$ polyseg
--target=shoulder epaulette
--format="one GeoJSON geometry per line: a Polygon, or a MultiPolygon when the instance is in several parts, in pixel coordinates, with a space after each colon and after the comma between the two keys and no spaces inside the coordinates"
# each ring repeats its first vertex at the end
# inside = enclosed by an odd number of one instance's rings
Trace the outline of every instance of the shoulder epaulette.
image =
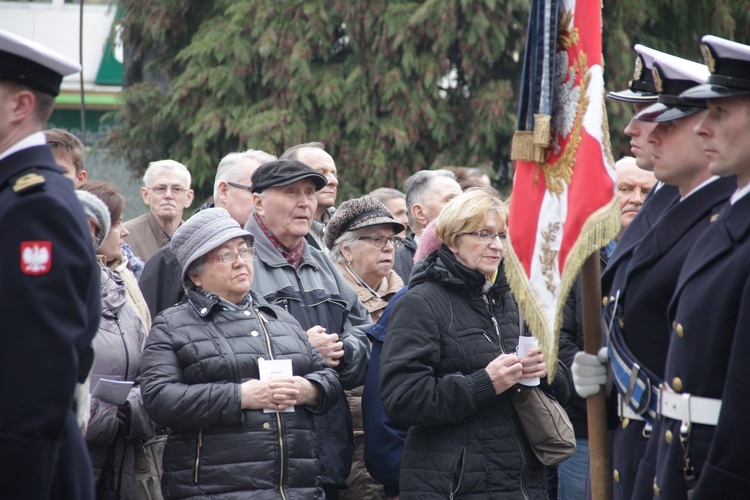
{"type": "Polygon", "coordinates": [[[42,175],[36,172],[24,174],[12,180],[11,181],[12,190],[19,195],[23,195],[44,188],[46,180],[42,175]]]}

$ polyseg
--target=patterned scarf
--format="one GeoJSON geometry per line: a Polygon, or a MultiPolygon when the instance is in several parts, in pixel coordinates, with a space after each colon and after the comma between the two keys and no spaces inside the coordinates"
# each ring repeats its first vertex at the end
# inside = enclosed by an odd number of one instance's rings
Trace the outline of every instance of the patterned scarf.
{"type": "Polygon", "coordinates": [[[304,248],[304,237],[290,250],[285,247],[280,241],[267,227],[256,213],[253,213],[253,216],[263,232],[273,245],[281,254],[286,260],[286,261],[296,269],[298,269],[301,264],[304,248]]]}

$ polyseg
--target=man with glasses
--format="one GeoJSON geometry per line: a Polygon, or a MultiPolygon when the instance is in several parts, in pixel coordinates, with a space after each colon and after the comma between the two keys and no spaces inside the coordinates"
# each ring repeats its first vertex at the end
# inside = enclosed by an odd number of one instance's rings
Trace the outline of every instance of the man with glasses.
{"type": "MultiPolygon", "coordinates": [[[[214,203],[207,203],[201,209],[216,207],[225,208],[234,220],[244,227],[253,209],[251,177],[255,170],[262,164],[276,159],[276,157],[263,151],[253,149],[242,152],[233,152],[226,155],[219,163],[214,181],[214,203]]],[[[169,245],[165,245],[147,262],[139,279],[139,286],[153,318],[160,312],[182,300],[184,292],[181,280],[181,267],[169,245]]]]}
{"type": "Polygon", "coordinates": [[[190,189],[191,175],[187,168],[183,165],[173,160],[162,160],[150,163],[143,177],[144,185],[141,189],[141,194],[144,202],[149,208],[149,212],[124,223],[125,228],[130,232],[129,236],[124,241],[130,245],[134,254],[145,262],[153,256],[158,250],[169,242],[173,233],[182,222],[183,211],[191,205],[195,193],[190,189]]]}
{"type": "MultiPolygon", "coordinates": [[[[308,243],[305,238],[310,230],[318,204],[316,193],[328,184],[326,177],[298,160],[280,160],[263,164],[252,176],[254,211],[244,228],[255,237],[256,256],[252,289],[270,303],[284,307],[306,331],[311,343],[337,372],[343,389],[348,390],[362,385],[369,360],[369,342],[360,327],[371,325],[370,315],[355,293],[325,254],[308,243]]],[[[320,482],[328,500],[338,498],[338,490],[345,487],[352,461],[353,439],[352,419],[346,398],[342,397],[328,413],[316,417],[316,438],[320,460],[320,482]]]]}

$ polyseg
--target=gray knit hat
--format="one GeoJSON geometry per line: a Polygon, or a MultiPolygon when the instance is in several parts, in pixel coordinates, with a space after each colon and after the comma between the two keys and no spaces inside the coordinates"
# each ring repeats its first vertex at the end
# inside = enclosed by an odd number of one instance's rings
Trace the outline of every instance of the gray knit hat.
{"type": "Polygon", "coordinates": [[[340,205],[326,227],[325,244],[330,250],[338,238],[347,231],[385,224],[392,225],[394,234],[399,233],[404,230],[405,226],[394,219],[384,204],[368,195],[347,201],[340,205]]]}
{"type": "Polygon", "coordinates": [[[108,209],[104,202],[94,195],[86,191],[76,190],[75,192],[84,209],[86,216],[94,220],[101,229],[100,237],[97,242],[96,249],[100,247],[110,230],[110,214],[108,209]]]}
{"type": "Polygon", "coordinates": [[[238,222],[234,220],[225,208],[209,208],[200,211],[187,220],[176,230],[171,239],[170,246],[182,268],[182,279],[186,279],[186,273],[190,265],[196,260],[235,237],[244,237],[251,247],[254,241],[252,234],[241,228],[238,222]]]}

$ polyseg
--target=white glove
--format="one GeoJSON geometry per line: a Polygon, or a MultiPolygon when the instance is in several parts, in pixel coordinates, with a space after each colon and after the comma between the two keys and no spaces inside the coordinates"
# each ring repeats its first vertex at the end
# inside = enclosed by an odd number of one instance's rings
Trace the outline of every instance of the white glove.
{"type": "Polygon", "coordinates": [[[609,360],[608,351],[607,347],[602,347],[596,355],[591,354],[584,352],[579,352],[575,355],[571,370],[576,391],[581,397],[586,398],[598,393],[602,385],[608,384],[609,360]]]}

